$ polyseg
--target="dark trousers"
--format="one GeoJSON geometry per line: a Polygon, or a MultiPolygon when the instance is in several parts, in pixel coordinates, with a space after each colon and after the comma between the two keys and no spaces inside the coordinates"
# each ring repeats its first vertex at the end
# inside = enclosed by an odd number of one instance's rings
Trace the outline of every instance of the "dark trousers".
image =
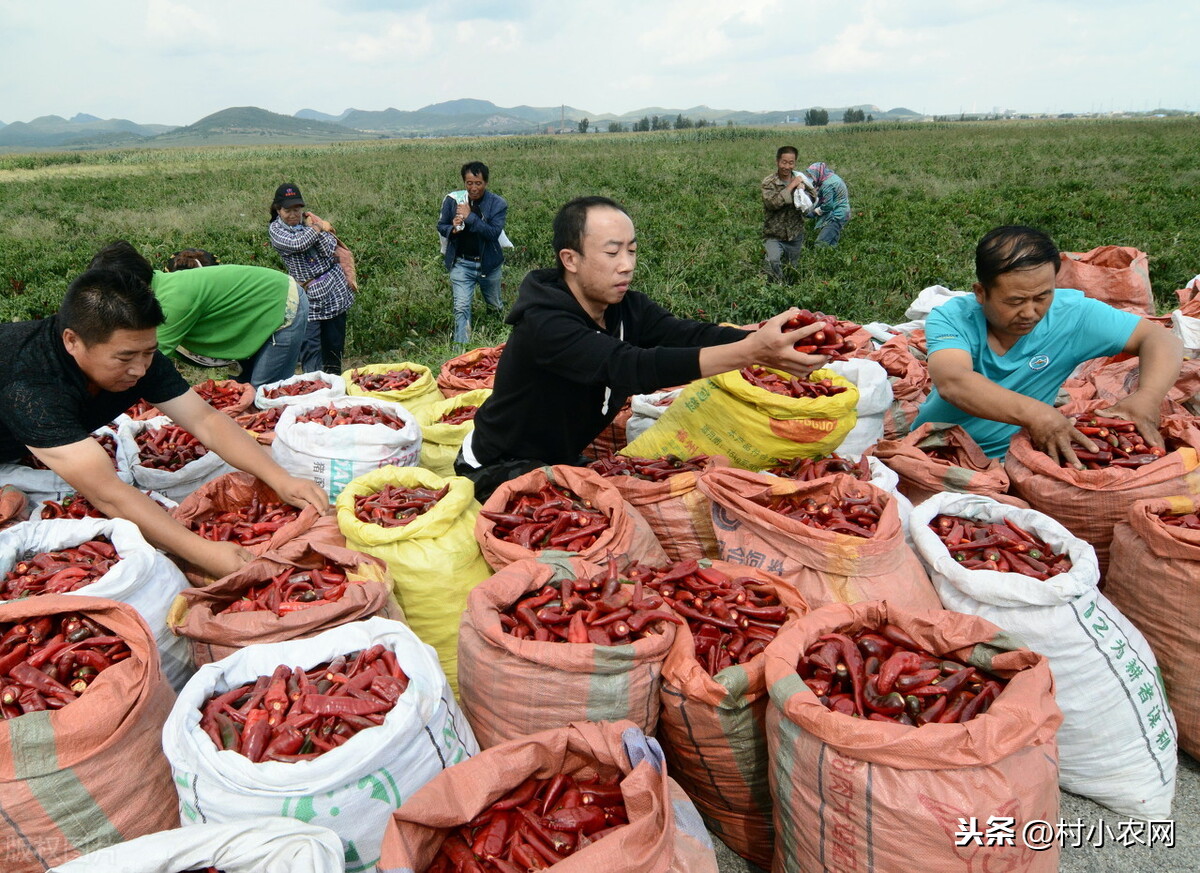
{"type": "Polygon", "coordinates": [[[321,371],[339,375],[342,371],[342,356],[345,342],[347,314],[344,312],[331,318],[317,321],[310,318],[301,348],[300,363],[303,372],[321,371]]]}

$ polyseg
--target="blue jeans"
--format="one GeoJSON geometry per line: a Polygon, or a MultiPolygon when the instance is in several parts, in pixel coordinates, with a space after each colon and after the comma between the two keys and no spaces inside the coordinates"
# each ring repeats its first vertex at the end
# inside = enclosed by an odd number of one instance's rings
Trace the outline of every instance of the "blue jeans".
{"type": "Polygon", "coordinates": [[[301,350],[300,362],[303,372],[321,371],[333,374],[342,374],[342,360],[346,331],[347,312],[343,312],[331,318],[320,320],[309,320],[301,350]]]}
{"type": "Polygon", "coordinates": [[[789,241],[770,238],[764,239],[765,259],[764,263],[766,271],[771,278],[776,281],[783,281],[781,264],[785,259],[788,264],[793,265],[799,261],[803,250],[804,234],[802,230],[794,239],[789,241]]]}
{"type": "Polygon", "coordinates": [[[308,323],[309,301],[303,290],[298,290],[296,308],[291,324],[280,327],[248,361],[243,370],[248,376],[249,382],[255,387],[289,378],[294,375],[308,323]]]}
{"type": "Polygon", "coordinates": [[[818,233],[815,245],[820,246],[836,247],[843,229],[846,223],[846,219],[836,219],[830,218],[824,224],[818,227],[818,233]]]}
{"type": "Polygon", "coordinates": [[[502,265],[498,265],[489,273],[482,273],[479,262],[458,258],[449,272],[452,290],[454,321],[453,343],[468,343],[470,337],[471,315],[475,285],[478,284],[488,307],[498,314],[505,310],[501,294],[501,279],[502,265]]]}

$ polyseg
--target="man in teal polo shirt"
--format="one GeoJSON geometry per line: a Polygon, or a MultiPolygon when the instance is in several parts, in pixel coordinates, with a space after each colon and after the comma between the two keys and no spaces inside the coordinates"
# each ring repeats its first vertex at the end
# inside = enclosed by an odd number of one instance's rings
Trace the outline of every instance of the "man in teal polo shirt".
{"type": "Polygon", "coordinates": [[[927,422],[948,422],[965,428],[989,457],[1003,457],[1013,436],[1022,426],[1028,429],[1033,443],[1056,461],[1082,468],[1072,449],[1073,442],[1092,452],[1097,446],[1052,405],[1059,389],[1077,365],[1092,358],[1125,352],[1141,358],[1139,388],[1101,414],[1132,421],[1150,446],[1164,445],[1158,430],[1160,404],[1178,377],[1182,358],[1182,343],[1168,330],[1144,318],[1114,308],[1074,290],[1054,287],[1060,260],[1056,246],[1044,232],[1023,226],[1004,226],[987,233],[977,247],[975,293],[950,300],[933,310],[926,321],[929,372],[935,386],[914,422],[914,427],[927,422]]]}

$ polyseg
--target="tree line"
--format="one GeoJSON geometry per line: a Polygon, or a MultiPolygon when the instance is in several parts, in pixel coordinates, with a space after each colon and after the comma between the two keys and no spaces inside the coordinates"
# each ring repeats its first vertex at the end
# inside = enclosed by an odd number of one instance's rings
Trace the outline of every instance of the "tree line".
{"type": "MultiPolygon", "coordinates": [[[[681,130],[708,127],[716,124],[703,118],[694,120],[680,113],[673,120],[666,116],[643,116],[640,120],[627,124],[617,121],[608,121],[606,129],[608,133],[681,130]]],[[[810,108],[805,113],[804,122],[806,126],[824,126],[829,124],[829,110],[818,108],[810,108]]],[[[874,121],[873,115],[857,108],[848,108],[843,113],[842,122],[847,124],[874,121]]],[[[577,122],[578,133],[587,133],[591,130],[599,130],[599,126],[591,122],[589,118],[585,117],[577,122]]],[[[727,127],[734,127],[734,121],[728,120],[727,127]]]]}

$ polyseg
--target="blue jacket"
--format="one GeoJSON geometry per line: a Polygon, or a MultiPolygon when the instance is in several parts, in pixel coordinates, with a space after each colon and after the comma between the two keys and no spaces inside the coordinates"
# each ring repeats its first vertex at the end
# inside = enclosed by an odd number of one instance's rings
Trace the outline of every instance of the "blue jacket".
{"type": "MultiPolygon", "coordinates": [[[[504,229],[508,207],[505,199],[486,189],[483,196],[478,202],[479,214],[472,209],[466,220],[465,228],[479,235],[481,253],[480,270],[486,274],[503,263],[503,254],[498,240],[504,229]]],[[[454,215],[458,204],[448,195],[443,201],[437,229],[447,240],[444,262],[447,271],[453,267],[456,257],[456,235],[452,233],[454,215]]]]}

